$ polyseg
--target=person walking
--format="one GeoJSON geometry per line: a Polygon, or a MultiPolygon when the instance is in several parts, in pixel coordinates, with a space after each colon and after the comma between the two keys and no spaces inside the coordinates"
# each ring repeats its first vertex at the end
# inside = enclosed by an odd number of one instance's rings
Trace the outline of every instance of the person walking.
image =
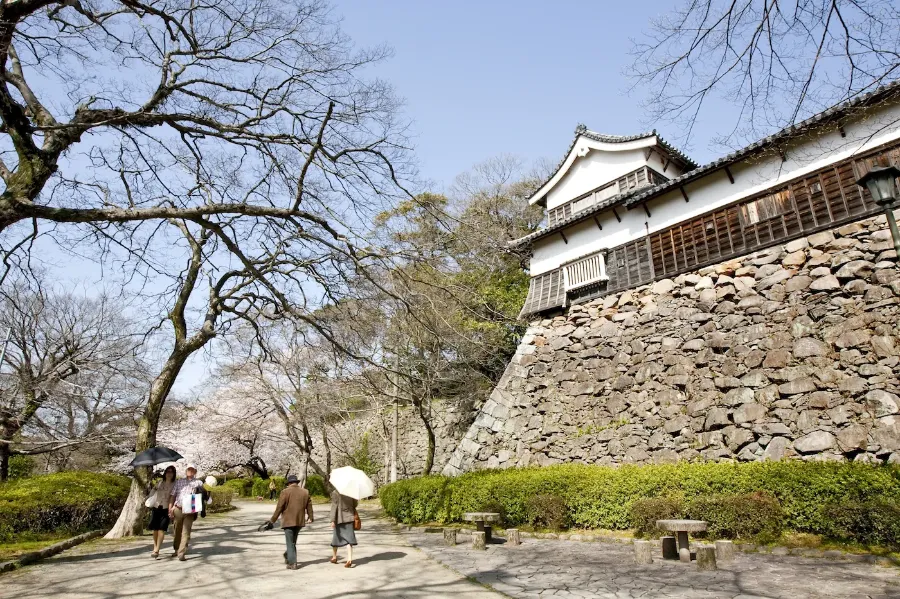
{"type": "Polygon", "coordinates": [[[297,563],[296,543],[300,531],[305,524],[313,522],[313,508],[309,493],[305,488],[299,486],[298,476],[290,475],[286,480],[287,486],[280,494],[275,511],[269,522],[273,525],[281,516],[282,522],[282,529],[285,535],[286,550],[284,557],[289,570],[300,569],[297,563]]]}
{"type": "Polygon", "coordinates": [[[175,467],[170,465],[165,469],[162,479],[148,498],[146,505],[151,508],[151,515],[149,529],[153,531],[154,548],[151,554],[152,558],[158,558],[165,534],[170,524],[170,520],[168,508],[169,498],[175,484],[176,476],[175,467]]]}
{"type": "Polygon", "coordinates": [[[274,479],[270,479],[270,482],[268,487],[269,491],[269,500],[275,500],[277,488],[274,479]]]}
{"type": "Polygon", "coordinates": [[[331,493],[331,526],[333,530],[332,544],[333,555],[329,562],[337,564],[338,558],[338,547],[348,546],[348,555],[344,567],[349,568],[353,567],[352,560],[352,549],[357,543],[354,526],[358,501],[354,498],[339,494],[336,490],[331,493]]]}
{"type": "Polygon", "coordinates": [[[174,552],[172,557],[177,556],[181,562],[186,560],[186,551],[190,538],[192,527],[198,514],[191,511],[191,494],[203,494],[203,482],[195,478],[197,470],[194,465],[187,465],[185,478],[176,480],[169,497],[169,515],[175,522],[173,545],[174,552]]]}

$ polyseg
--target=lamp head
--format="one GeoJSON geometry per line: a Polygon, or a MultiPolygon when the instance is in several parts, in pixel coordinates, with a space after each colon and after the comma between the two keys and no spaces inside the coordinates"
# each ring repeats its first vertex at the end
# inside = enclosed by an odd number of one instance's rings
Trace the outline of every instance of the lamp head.
{"type": "Polygon", "coordinates": [[[880,167],[882,166],[875,166],[867,173],[857,181],[857,184],[866,186],[877,205],[884,207],[891,207],[897,198],[896,178],[900,176],[900,169],[894,166],[880,167]]]}

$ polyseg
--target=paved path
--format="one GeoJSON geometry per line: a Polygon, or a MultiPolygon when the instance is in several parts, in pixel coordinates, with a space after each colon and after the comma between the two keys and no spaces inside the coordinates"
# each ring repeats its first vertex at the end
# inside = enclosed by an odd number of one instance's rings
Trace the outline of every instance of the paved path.
{"type": "MultiPolygon", "coordinates": [[[[317,521],[302,532],[298,544],[298,561],[303,567],[297,571],[286,570],[283,562],[284,538],[279,528],[260,534],[255,528],[273,512],[274,504],[245,502],[238,511],[197,521],[186,563],[165,557],[155,561],[150,556],[152,542],[146,537],[138,541],[88,543],[33,566],[0,577],[0,596],[4,599],[101,599],[126,598],[193,599],[211,597],[230,599],[285,595],[307,598],[414,598],[497,599],[498,595],[444,567],[413,547],[385,521],[371,519],[369,510],[361,509],[365,529],[357,534],[360,545],[354,553],[356,568],[348,569],[328,563],[331,553],[327,505],[316,506],[317,521]]],[[[167,536],[163,556],[171,553],[171,536],[167,536]]]]}
{"type": "MultiPolygon", "coordinates": [[[[429,534],[417,531],[404,534],[413,543],[449,567],[507,595],[517,598],[553,597],[619,599],[631,598],[740,599],[900,599],[900,572],[898,568],[813,558],[751,554],[737,554],[735,561],[714,572],[700,572],[695,564],[660,560],[655,554],[653,565],[639,566],[634,563],[632,546],[628,544],[524,539],[521,546],[490,545],[485,551],[471,549],[471,542],[462,542],[455,547],[444,547],[441,534],[429,534]]],[[[458,539],[466,541],[466,535],[461,531],[458,539]]]]}

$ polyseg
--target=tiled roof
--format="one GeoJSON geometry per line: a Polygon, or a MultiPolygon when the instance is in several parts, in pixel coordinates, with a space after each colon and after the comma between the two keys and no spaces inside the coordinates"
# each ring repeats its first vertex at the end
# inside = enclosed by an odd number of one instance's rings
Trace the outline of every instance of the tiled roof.
{"type": "MultiPolygon", "coordinates": [[[[634,135],[624,136],[604,134],[588,130],[584,124],[578,124],[575,129],[575,135],[563,157],[551,174],[536,188],[539,190],[555,177],[564,164],[581,135],[592,140],[607,143],[624,143],[647,138],[653,136],[657,137],[658,144],[671,154],[684,162],[686,168],[694,168],[698,165],[686,155],[659,136],[655,129],[650,131],[634,135]]],[[[533,199],[533,194],[528,200],[533,199]]]]}
{"type": "MultiPolygon", "coordinates": [[[[617,204],[623,204],[629,209],[643,202],[708,174],[718,169],[724,168],[748,156],[766,149],[786,139],[804,132],[812,127],[824,124],[833,120],[838,120],[854,108],[875,103],[900,92],[900,80],[898,80],[828,109],[794,125],[790,126],[703,166],[695,168],[679,176],[659,185],[615,196],[601,203],[579,212],[564,220],[509,243],[511,247],[518,247],[555,232],[583,219],[617,204]]],[[[638,136],[617,138],[619,142],[646,137],[649,133],[638,136]]]]}

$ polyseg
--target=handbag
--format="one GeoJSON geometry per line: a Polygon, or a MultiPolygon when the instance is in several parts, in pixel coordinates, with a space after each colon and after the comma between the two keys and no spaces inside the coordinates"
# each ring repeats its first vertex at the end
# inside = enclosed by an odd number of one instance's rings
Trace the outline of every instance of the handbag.
{"type": "Polygon", "coordinates": [[[353,529],[354,530],[356,531],[361,530],[362,526],[360,517],[359,516],[358,511],[354,510],[354,514],[353,529]]]}
{"type": "Polygon", "coordinates": [[[155,505],[156,493],[151,493],[146,499],[144,503],[145,507],[148,508],[152,508],[158,507],[155,505]]]}

